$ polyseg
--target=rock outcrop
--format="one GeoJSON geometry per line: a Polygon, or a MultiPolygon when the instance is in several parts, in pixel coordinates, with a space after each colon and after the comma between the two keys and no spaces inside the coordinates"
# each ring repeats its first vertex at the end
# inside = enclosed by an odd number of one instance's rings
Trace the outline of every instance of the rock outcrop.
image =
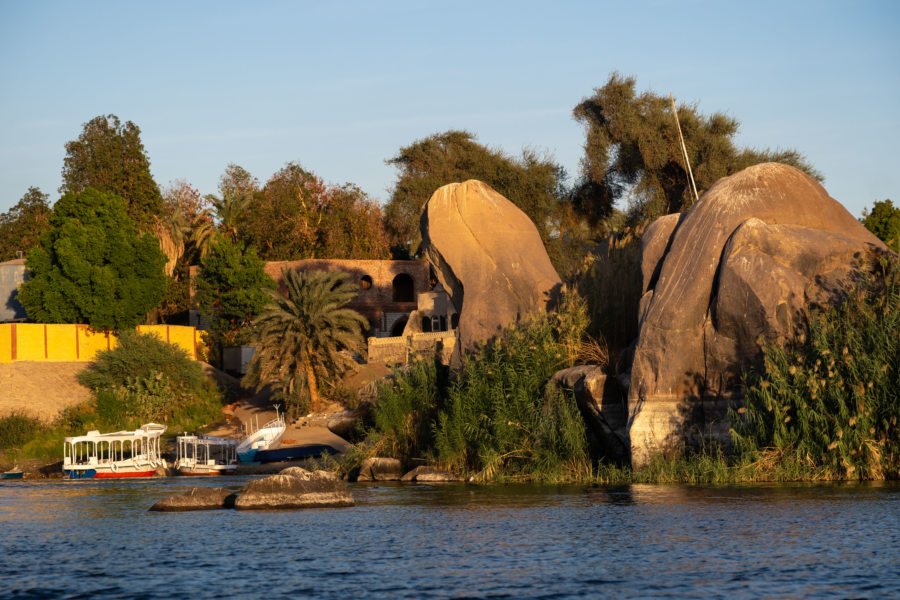
{"type": "Polygon", "coordinates": [[[149,510],[161,512],[175,512],[205,510],[213,510],[229,508],[233,508],[235,499],[235,493],[225,488],[194,487],[187,492],[167,497],[155,503],[149,510]]]}
{"type": "Polygon", "coordinates": [[[310,472],[298,467],[290,467],[277,474],[247,483],[236,499],[234,507],[241,510],[258,509],[282,509],[344,507],[353,506],[355,503],[346,485],[333,474],[325,471],[310,472]]]}
{"type": "Polygon", "coordinates": [[[422,237],[422,249],[459,315],[457,352],[469,349],[475,345],[496,335],[504,328],[534,311],[545,311],[554,301],[562,282],[551,263],[536,227],[519,208],[481,181],[470,180],[465,182],[446,185],[437,190],[423,208],[420,226],[422,237]]]}
{"type": "Polygon", "coordinates": [[[739,377],[742,369],[761,360],[760,337],[770,341],[791,336],[808,305],[836,301],[873,256],[887,249],[813,179],[789,165],[770,163],[751,167],[715,183],[687,214],[666,216],[653,224],[644,235],[642,263],[644,291],[640,308],[640,329],[631,373],[628,399],[632,464],[639,467],[655,452],[675,450],[703,435],[728,442],[727,406],[740,399],[739,377]]]}

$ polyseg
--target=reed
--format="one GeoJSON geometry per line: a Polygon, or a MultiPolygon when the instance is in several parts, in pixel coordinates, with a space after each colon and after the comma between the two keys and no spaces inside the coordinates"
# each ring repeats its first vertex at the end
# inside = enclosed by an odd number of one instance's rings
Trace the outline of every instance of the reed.
{"type": "Polygon", "coordinates": [[[787,345],[765,344],[764,371],[746,373],[745,384],[747,389],[745,406],[732,414],[734,443],[739,453],[754,464],[761,474],[780,469],[789,464],[803,476],[821,479],[879,479],[900,477],[900,390],[897,384],[900,379],[900,266],[884,260],[878,272],[863,279],[841,304],[825,310],[810,310],[806,329],[787,345]]]}

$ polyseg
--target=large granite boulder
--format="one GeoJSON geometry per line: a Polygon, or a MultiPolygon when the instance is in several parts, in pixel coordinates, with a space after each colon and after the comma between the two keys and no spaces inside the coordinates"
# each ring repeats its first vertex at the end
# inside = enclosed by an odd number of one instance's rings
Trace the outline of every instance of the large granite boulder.
{"type": "Polygon", "coordinates": [[[222,488],[195,487],[187,492],[166,497],[154,504],[149,510],[161,512],[175,512],[232,508],[235,501],[235,493],[227,489],[222,488]]]}
{"type": "Polygon", "coordinates": [[[728,443],[727,407],[741,400],[739,378],[744,367],[761,362],[760,338],[770,341],[791,337],[807,306],[835,301],[877,254],[888,250],[811,177],[788,165],[769,163],[751,167],[715,183],[685,215],[670,215],[654,223],[644,235],[642,264],[644,291],[640,308],[640,328],[631,373],[628,397],[631,464],[641,466],[656,452],[673,452],[704,437],[728,443]]]}
{"type": "Polygon", "coordinates": [[[543,311],[552,306],[562,282],[552,265],[535,226],[524,212],[487,185],[479,181],[470,180],[465,182],[449,184],[438,189],[424,206],[420,223],[423,253],[433,267],[439,281],[449,295],[459,317],[457,352],[466,350],[496,335],[505,327],[536,311],[543,311]]]}
{"type": "Polygon", "coordinates": [[[236,509],[285,509],[308,508],[344,507],[353,506],[355,503],[346,485],[333,474],[325,471],[310,472],[298,467],[290,467],[274,475],[247,483],[235,501],[234,505],[236,509]]]}

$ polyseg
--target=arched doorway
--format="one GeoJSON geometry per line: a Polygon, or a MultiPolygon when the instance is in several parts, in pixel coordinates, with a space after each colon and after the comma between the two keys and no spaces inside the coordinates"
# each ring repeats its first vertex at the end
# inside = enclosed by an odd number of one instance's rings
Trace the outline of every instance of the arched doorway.
{"type": "Polygon", "coordinates": [[[402,336],[408,320],[406,317],[404,317],[397,320],[392,326],[390,335],[393,337],[397,337],[402,336]]]}
{"type": "Polygon", "coordinates": [[[395,302],[415,302],[414,291],[414,282],[412,277],[404,272],[394,277],[392,284],[392,300],[395,302]]]}

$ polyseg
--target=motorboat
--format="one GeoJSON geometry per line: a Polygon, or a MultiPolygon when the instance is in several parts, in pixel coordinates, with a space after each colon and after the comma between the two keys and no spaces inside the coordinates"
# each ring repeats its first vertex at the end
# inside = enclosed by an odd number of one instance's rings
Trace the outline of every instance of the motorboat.
{"type": "Polygon", "coordinates": [[[64,442],[63,472],[65,477],[72,479],[153,477],[159,468],[165,469],[167,465],[161,454],[160,445],[160,438],[167,428],[164,424],[148,423],[133,431],[121,431],[110,433],[103,433],[93,430],[82,436],[65,437],[64,442]]]}
{"type": "Polygon", "coordinates": [[[257,428],[246,435],[242,441],[237,445],[237,453],[241,463],[250,463],[255,462],[255,455],[260,450],[265,450],[277,448],[285,431],[286,427],[284,416],[276,409],[276,417],[262,426],[257,428]]]}
{"type": "Polygon", "coordinates": [[[0,479],[22,479],[24,474],[21,468],[17,465],[11,469],[7,471],[0,473],[0,479]]]}
{"type": "Polygon", "coordinates": [[[317,443],[291,446],[282,446],[276,449],[258,450],[255,456],[255,461],[261,463],[271,463],[288,461],[309,458],[318,458],[324,455],[333,455],[339,453],[332,445],[317,443]]]}
{"type": "Polygon", "coordinates": [[[197,476],[214,476],[233,473],[238,466],[237,449],[237,439],[212,436],[190,435],[185,434],[176,438],[176,460],[174,466],[175,471],[180,475],[197,476]]]}

